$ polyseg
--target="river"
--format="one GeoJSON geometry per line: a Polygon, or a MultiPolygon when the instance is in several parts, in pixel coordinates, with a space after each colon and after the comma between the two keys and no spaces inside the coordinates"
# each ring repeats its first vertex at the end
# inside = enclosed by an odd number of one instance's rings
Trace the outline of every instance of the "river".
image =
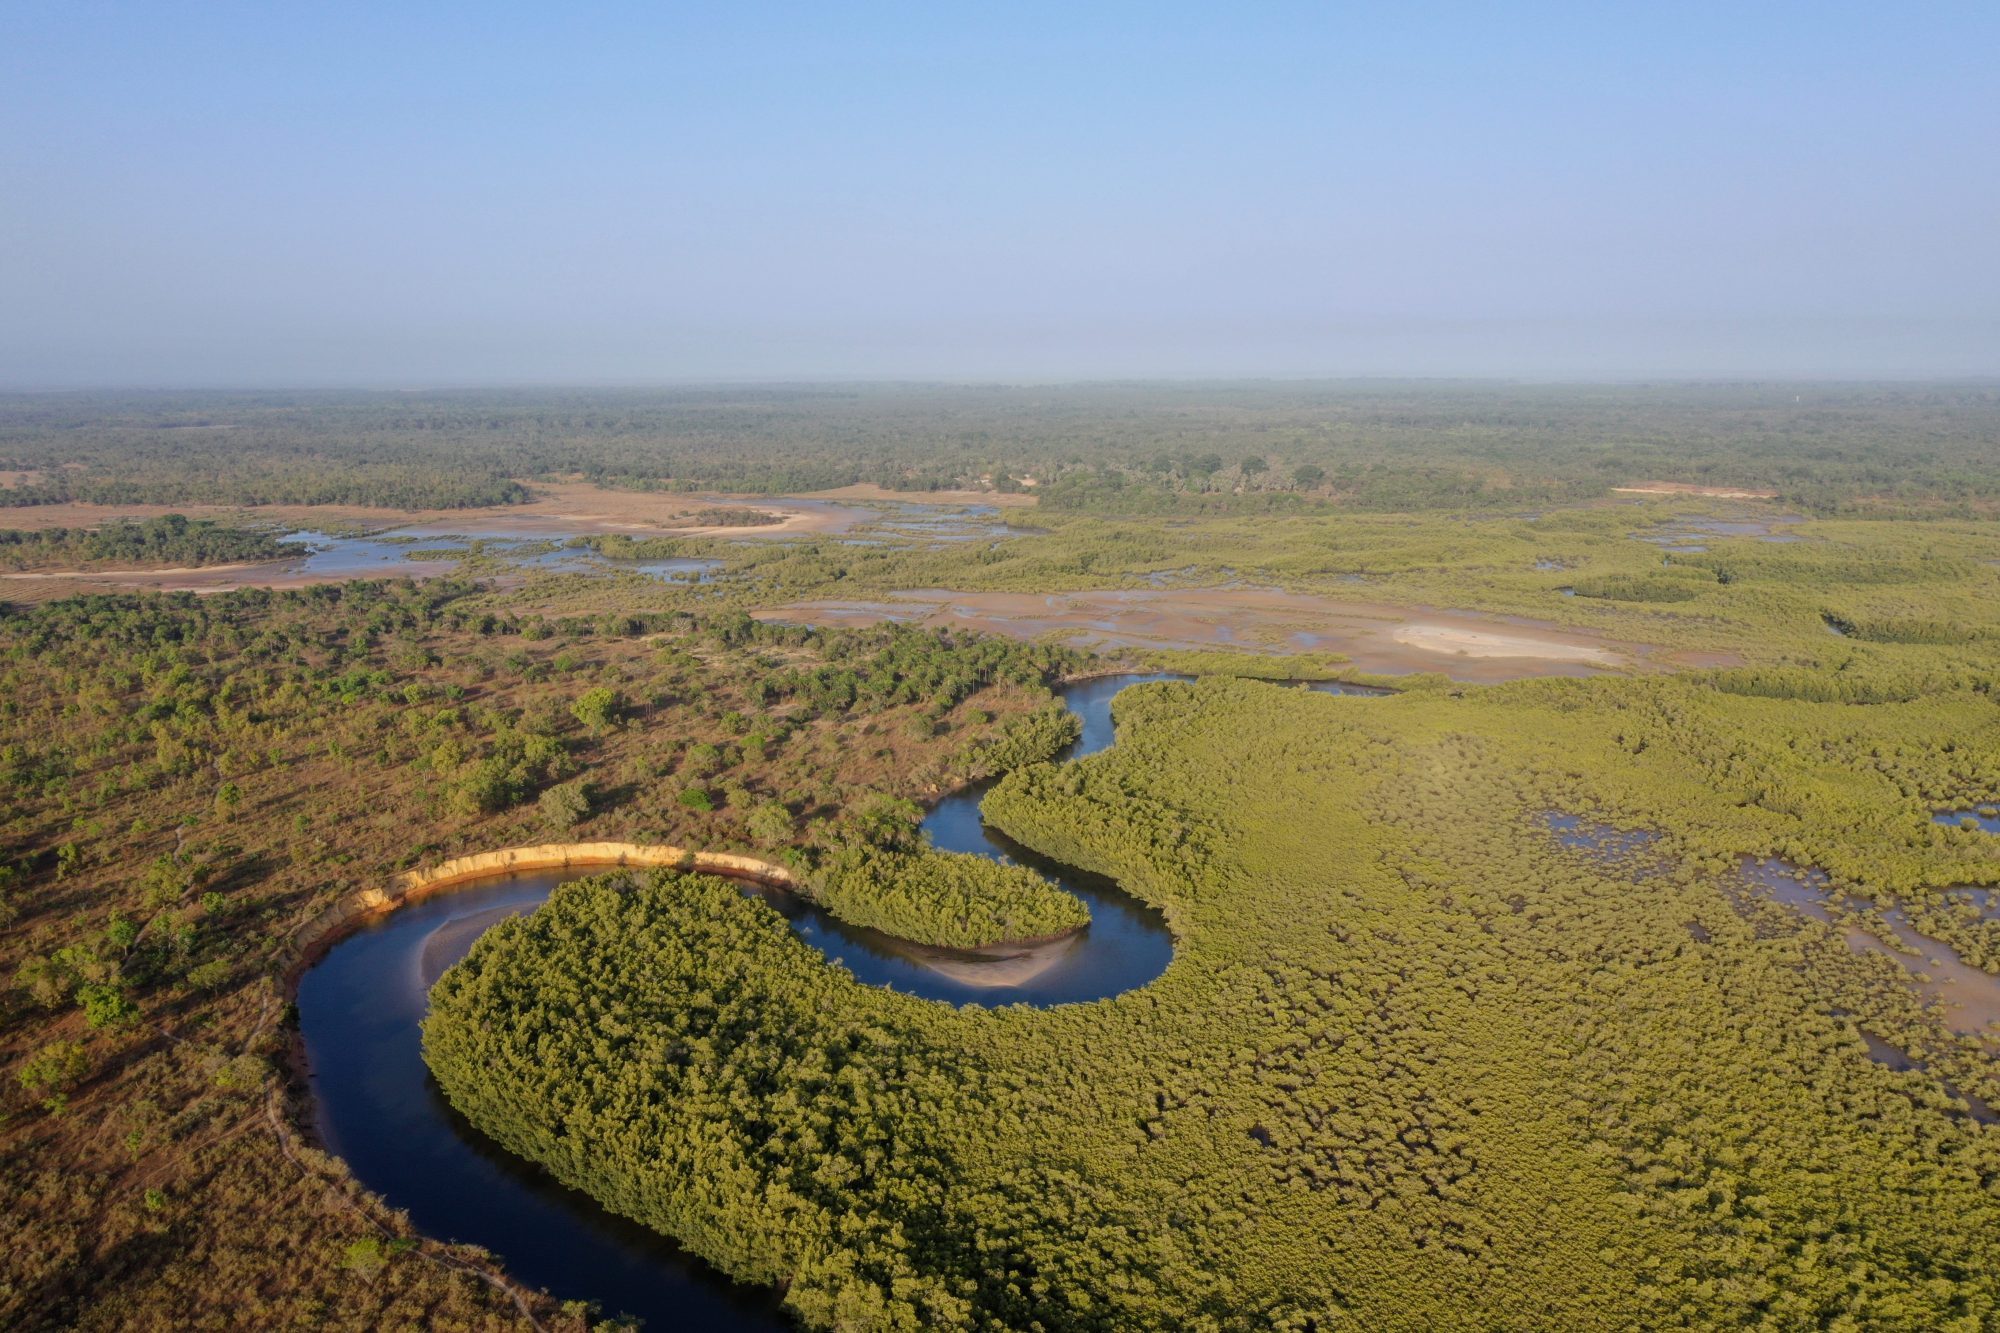
{"type": "MultiPolygon", "coordinates": [[[[538,906],[562,882],[606,871],[603,867],[492,876],[397,910],[340,941],[300,979],[297,1000],[316,1126],[328,1149],[345,1160],[358,1181],[401,1210],[427,1235],[482,1246],[501,1256],[514,1277],[564,1298],[596,1299],[607,1313],[636,1314],[652,1329],[784,1329],[792,1326],[772,1290],[736,1284],[665,1237],[617,1216],[488,1141],[445,1102],[421,1057],[420,1030],[432,982],[494,922],[538,906]]],[[[865,982],[955,1003],[1048,1005],[1101,999],[1146,984],[1171,962],[1173,942],[1160,915],[1110,882],[1039,857],[985,826],[978,815],[984,782],[952,794],[932,809],[921,826],[938,849],[1013,859],[1049,875],[1089,905],[1093,923],[1076,937],[1012,957],[969,959],[847,926],[792,895],[766,894],[799,935],[865,982]]],[[[1059,691],[1083,723],[1082,735],[1064,759],[1093,755],[1113,743],[1112,698],[1131,683],[1187,677],[1123,674],[1073,682],[1059,691]]],[[[1322,682],[1311,687],[1329,693],[1380,694],[1369,688],[1322,682]]]]}

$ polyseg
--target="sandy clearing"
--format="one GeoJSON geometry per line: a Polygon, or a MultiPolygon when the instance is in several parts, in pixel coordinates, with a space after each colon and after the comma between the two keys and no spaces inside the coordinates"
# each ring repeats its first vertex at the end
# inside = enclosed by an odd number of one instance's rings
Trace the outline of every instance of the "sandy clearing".
{"type": "Polygon", "coordinates": [[[1392,632],[1397,642],[1428,651],[1480,658],[1534,658],[1550,660],[1583,662],[1612,668],[1620,664],[1620,655],[1607,648],[1584,644],[1435,624],[1403,625],[1392,632]]]}
{"type": "Polygon", "coordinates": [[[894,592],[878,600],[818,600],[756,611],[760,619],[823,625],[861,625],[891,620],[937,627],[958,627],[1100,649],[1228,648],[1263,653],[1340,653],[1362,670],[1387,674],[1433,671],[1471,682],[1548,675],[1588,675],[1607,670],[1657,668],[1669,665],[1650,645],[1623,643],[1539,621],[1433,608],[1339,601],[1312,594],[1249,588],[1208,589],[1096,590],[1046,594],[920,590],[894,592]]]}
{"type": "Polygon", "coordinates": [[[289,561],[270,562],[233,562],[206,566],[11,572],[0,573],[0,578],[15,580],[99,580],[154,579],[190,575],[208,575],[217,573],[269,567],[275,568],[289,561]]]}
{"type": "Polygon", "coordinates": [[[1777,498],[1778,492],[1774,490],[1754,490],[1724,487],[1715,487],[1684,483],[1667,483],[1661,482],[1611,487],[1614,493],[1692,496],[1711,498],[1768,500],[1777,498]]]}

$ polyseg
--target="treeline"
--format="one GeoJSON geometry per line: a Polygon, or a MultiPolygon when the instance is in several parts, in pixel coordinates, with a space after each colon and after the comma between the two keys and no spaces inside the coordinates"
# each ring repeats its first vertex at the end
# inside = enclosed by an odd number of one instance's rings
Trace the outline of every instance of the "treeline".
{"type": "Polygon", "coordinates": [[[133,522],[118,522],[87,529],[0,530],[0,568],[28,570],[47,567],[73,567],[97,565],[150,565],[195,566],[222,563],[277,560],[307,554],[306,546],[280,541],[273,532],[226,526],[215,521],[191,520],[179,514],[133,522]]]}
{"type": "Polygon", "coordinates": [[[1994,514],[2000,495],[1990,456],[2000,423],[2000,393],[1980,385],[1539,385],[1474,383],[1221,383],[1046,386],[740,386],[653,391],[256,394],[12,395],[0,398],[0,466],[43,474],[39,483],[0,492],[7,504],[72,499],[383,504],[439,508],[519,500],[513,477],[582,477],[607,485],[674,491],[719,490],[776,494],[867,482],[916,493],[945,488],[1037,489],[1060,507],[1091,512],[1279,512],[1328,500],[1366,510],[1533,508],[1605,495],[1611,486],[1657,481],[1777,491],[1785,503],[1821,515],[1994,514]]]}
{"type": "Polygon", "coordinates": [[[967,950],[1000,944],[1048,939],[1089,925],[1087,906],[1032,870],[967,854],[860,847],[836,852],[811,878],[810,896],[844,921],[922,944],[967,950]]]}
{"type": "Polygon", "coordinates": [[[67,503],[197,505],[348,505],[397,509],[459,509],[518,504],[530,498],[526,486],[495,472],[422,462],[337,462],[310,456],[260,455],[233,444],[210,448],[188,441],[128,455],[114,447],[97,452],[94,465],[49,468],[32,484],[0,489],[0,506],[23,507],[67,503]]]}

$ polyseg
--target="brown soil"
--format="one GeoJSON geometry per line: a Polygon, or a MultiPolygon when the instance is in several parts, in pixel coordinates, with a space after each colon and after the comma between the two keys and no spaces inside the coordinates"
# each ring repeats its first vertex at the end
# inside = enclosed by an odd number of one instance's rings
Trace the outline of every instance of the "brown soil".
{"type": "Polygon", "coordinates": [[[1432,671],[1470,682],[1552,675],[1583,675],[1669,664],[1653,646],[1615,641],[1537,621],[1429,608],[1337,601],[1315,595],[1267,589],[1162,589],[1033,594],[931,590],[900,592],[880,601],[814,601],[758,611],[759,618],[822,625],[857,625],[889,620],[971,628],[1025,638],[1049,637],[1091,648],[1225,648],[1274,653],[1341,653],[1362,671],[1392,674],[1432,671]]]}

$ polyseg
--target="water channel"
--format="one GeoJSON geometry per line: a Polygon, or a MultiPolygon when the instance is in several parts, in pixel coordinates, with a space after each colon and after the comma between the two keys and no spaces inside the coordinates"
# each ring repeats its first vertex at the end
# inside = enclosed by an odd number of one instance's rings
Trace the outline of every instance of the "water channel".
{"type": "MultiPolygon", "coordinates": [[[[485,1247],[502,1257],[513,1276],[562,1298],[595,1299],[606,1312],[639,1315],[651,1329],[783,1329],[791,1326],[772,1290],[736,1284],[665,1237],[618,1216],[488,1141],[445,1102],[421,1057],[420,1028],[431,984],[495,922],[538,907],[559,884],[605,868],[495,875],[397,910],[340,941],[301,978],[297,999],[316,1125],[326,1147],[346,1161],[357,1180],[402,1210],[424,1234],[485,1247]]],[[[1171,962],[1173,942],[1160,915],[1107,880],[1038,857],[981,823],[978,807],[987,783],[947,796],[921,825],[936,848],[1014,860],[1045,873],[1090,906],[1092,925],[1054,945],[983,958],[926,948],[846,925],[792,894],[764,893],[797,934],[862,981],[953,1003],[1050,1005],[1100,999],[1146,984],[1171,962]]],[[[1131,683],[1187,677],[1119,674],[1074,682],[1060,691],[1084,727],[1065,759],[1097,753],[1113,742],[1112,698],[1131,683]]],[[[1387,691],[1323,681],[1310,687],[1328,693],[1371,695],[1387,691]]]]}

